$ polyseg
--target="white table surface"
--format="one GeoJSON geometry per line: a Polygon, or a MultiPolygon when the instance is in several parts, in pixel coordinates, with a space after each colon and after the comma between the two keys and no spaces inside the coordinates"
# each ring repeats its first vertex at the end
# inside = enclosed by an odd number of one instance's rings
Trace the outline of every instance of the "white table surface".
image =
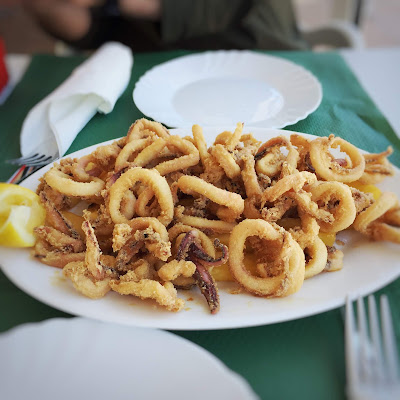
{"type": "MultiPolygon", "coordinates": [[[[400,47],[394,48],[358,49],[357,50],[349,49],[340,50],[340,52],[366,91],[389,122],[396,133],[400,138],[400,47]]],[[[8,54],[6,57],[6,63],[10,77],[10,82],[8,86],[0,96],[0,106],[9,94],[14,86],[21,78],[26,69],[29,64],[30,59],[30,55],[14,54],[8,54]]]]}

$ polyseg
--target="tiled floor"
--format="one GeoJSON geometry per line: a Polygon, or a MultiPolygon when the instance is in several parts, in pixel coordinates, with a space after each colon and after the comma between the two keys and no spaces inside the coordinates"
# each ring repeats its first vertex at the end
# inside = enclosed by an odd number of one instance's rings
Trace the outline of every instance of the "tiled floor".
{"type": "MultiPolygon", "coordinates": [[[[8,52],[13,53],[53,52],[54,46],[54,40],[45,34],[24,11],[19,0],[0,0],[0,37],[3,37],[8,52]]],[[[400,0],[364,0],[368,6],[365,6],[362,30],[367,47],[381,47],[400,46],[400,26],[399,22],[400,12],[400,0]]],[[[296,6],[298,18],[300,23],[308,26],[315,26],[319,24],[323,24],[328,21],[332,14],[333,4],[336,0],[293,0],[296,6]]]]}

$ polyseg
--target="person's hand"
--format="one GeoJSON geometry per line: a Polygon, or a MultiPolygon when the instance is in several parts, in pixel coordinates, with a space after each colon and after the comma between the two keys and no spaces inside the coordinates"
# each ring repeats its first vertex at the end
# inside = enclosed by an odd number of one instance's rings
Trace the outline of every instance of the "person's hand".
{"type": "Polygon", "coordinates": [[[160,19],[161,15],[161,0],[118,0],[118,3],[121,14],[134,17],[139,18],[147,19],[155,21],[160,19]]]}
{"type": "Polygon", "coordinates": [[[89,30],[91,21],[90,8],[103,5],[106,0],[23,0],[23,4],[27,12],[32,15],[46,32],[58,39],[73,41],[78,40],[84,36],[89,30]]]}
{"type": "Polygon", "coordinates": [[[87,8],[94,7],[98,7],[104,4],[105,2],[105,0],[67,0],[67,2],[74,4],[81,7],[87,8]]]}
{"type": "Polygon", "coordinates": [[[64,4],[64,6],[69,6],[67,5],[76,6],[82,8],[100,7],[104,4],[106,0],[20,0],[25,7],[29,9],[38,9],[46,7],[50,7],[59,5],[64,4]]]}

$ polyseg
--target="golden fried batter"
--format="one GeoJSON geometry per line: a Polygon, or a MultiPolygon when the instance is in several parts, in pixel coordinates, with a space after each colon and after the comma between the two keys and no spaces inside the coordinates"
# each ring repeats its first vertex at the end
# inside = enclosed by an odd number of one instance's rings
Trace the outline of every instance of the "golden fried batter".
{"type": "Polygon", "coordinates": [[[347,141],[333,135],[312,139],[296,134],[276,136],[263,143],[244,131],[244,123],[238,123],[234,131],[222,131],[208,147],[200,125],[192,126],[193,137],[172,136],[162,124],[142,118],[131,125],[126,136],[96,150],[78,159],[66,158],[55,164],[41,179],[37,191],[46,210],[46,223],[36,229],[37,241],[32,255],[45,264],[60,268],[80,293],[91,298],[101,298],[111,290],[121,294],[154,300],[167,310],[175,312],[184,308],[184,301],[178,297],[176,288],[190,288],[195,284],[204,296],[212,314],[219,311],[219,295],[212,273],[214,268],[228,261],[232,277],[246,290],[258,296],[273,297],[287,296],[301,289],[304,279],[325,272],[343,268],[343,252],[322,242],[323,234],[335,236],[336,232],[351,228],[373,240],[384,240],[400,243],[400,208],[398,198],[390,192],[379,196],[367,193],[368,185],[378,182],[395,172],[387,157],[392,153],[391,147],[379,154],[363,154],[347,141]],[[257,261],[250,271],[244,264],[245,253],[250,251],[257,261]],[[229,235],[229,250],[222,242],[221,234],[229,235]],[[78,216],[69,212],[75,206],[85,210],[78,216]],[[335,157],[330,150],[340,148],[342,155],[335,157]]]}

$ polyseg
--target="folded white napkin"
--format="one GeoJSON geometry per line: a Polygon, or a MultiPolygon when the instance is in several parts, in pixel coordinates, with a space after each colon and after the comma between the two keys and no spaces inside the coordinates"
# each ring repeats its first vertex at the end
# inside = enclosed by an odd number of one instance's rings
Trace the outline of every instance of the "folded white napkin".
{"type": "Polygon", "coordinates": [[[116,102],[129,83],[133,61],[132,51],[127,47],[117,42],[109,42],[100,47],[94,54],[74,70],[65,82],[35,106],[31,109],[23,123],[20,144],[22,156],[27,156],[40,146],[40,151],[47,155],[54,155],[58,150],[58,155],[63,156],[77,135],[92,117],[98,112],[106,114],[112,111],[116,102]]]}

